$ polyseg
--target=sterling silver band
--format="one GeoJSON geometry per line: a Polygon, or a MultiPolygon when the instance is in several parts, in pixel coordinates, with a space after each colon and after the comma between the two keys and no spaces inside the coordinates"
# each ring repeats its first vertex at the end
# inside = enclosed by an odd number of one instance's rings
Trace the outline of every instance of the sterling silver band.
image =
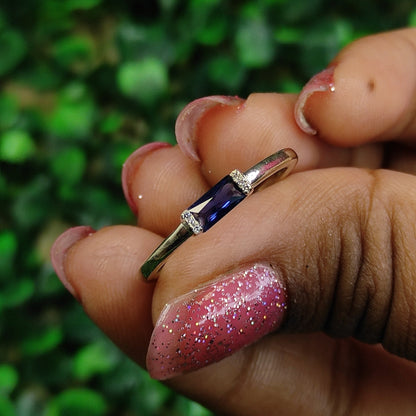
{"type": "Polygon", "coordinates": [[[297,162],[297,155],[294,150],[287,148],[279,151],[261,161],[243,173],[237,170],[232,172],[181,214],[181,222],[174,232],[161,243],[141,267],[141,273],[146,280],[156,279],[166,260],[171,253],[191,236],[205,231],[217,222],[247,196],[260,187],[263,183],[267,186],[273,182],[285,178],[293,169],[297,162]]]}

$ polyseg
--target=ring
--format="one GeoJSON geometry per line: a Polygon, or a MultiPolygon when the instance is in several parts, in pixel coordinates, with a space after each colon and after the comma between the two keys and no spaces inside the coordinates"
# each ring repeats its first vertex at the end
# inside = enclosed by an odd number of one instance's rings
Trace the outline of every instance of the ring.
{"type": "Polygon", "coordinates": [[[226,176],[194,203],[181,213],[181,221],[177,229],[160,244],[141,267],[141,272],[146,280],[156,279],[158,274],[163,267],[168,256],[178,247],[190,237],[207,231],[236,206],[268,179],[281,180],[289,174],[297,163],[297,153],[288,147],[271,155],[243,173],[238,170],[234,170],[226,176]]]}

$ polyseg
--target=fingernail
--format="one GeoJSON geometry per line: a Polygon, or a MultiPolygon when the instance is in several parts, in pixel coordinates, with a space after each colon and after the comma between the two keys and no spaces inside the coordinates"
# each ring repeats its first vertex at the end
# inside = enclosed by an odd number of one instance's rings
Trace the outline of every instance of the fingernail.
{"type": "Polygon", "coordinates": [[[334,77],[335,66],[332,66],[328,68],[312,77],[304,87],[299,96],[295,106],[295,118],[297,123],[301,130],[308,134],[313,135],[317,135],[317,130],[311,126],[304,113],[308,99],[314,94],[318,92],[335,92],[334,77]]]}
{"type": "Polygon", "coordinates": [[[68,250],[77,242],[95,233],[94,229],[88,226],[78,226],[69,229],[58,237],[52,246],[51,251],[51,261],[57,275],[67,290],[77,299],[79,299],[76,292],[71,284],[68,280],[65,271],[64,264],[68,250]]]}
{"type": "Polygon", "coordinates": [[[176,138],[179,146],[183,153],[191,159],[195,161],[200,161],[197,148],[197,131],[199,122],[208,111],[218,105],[227,106],[238,106],[245,102],[245,100],[236,96],[208,96],[196,100],[190,103],[182,110],[177,119],[175,127],[176,138]]]}
{"type": "Polygon", "coordinates": [[[278,274],[270,265],[257,264],[248,268],[226,275],[212,283],[179,298],[172,303],[165,306],[155,326],[151,339],[147,356],[147,368],[152,377],[161,380],[199,369],[227,357],[243,347],[253,343],[269,333],[278,329],[282,322],[286,309],[286,290],[278,274]]]}
{"type": "Polygon", "coordinates": [[[131,185],[134,178],[135,173],[139,167],[141,162],[145,156],[154,151],[158,149],[172,146],[168,143],[156,142],[151,142],[139,148],[130,155],[127,159],[123,165],[122,174],[122,187],[125,198],[130,208],[135,215],[137,215],[137,204],[136,197],[132,194],[131,189],[131,185]]]}

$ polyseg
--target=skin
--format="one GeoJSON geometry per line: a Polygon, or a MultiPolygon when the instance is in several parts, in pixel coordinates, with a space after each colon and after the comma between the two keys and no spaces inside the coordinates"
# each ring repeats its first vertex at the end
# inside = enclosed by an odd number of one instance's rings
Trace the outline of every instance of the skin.
{"type": "Polygon", "coordinates": [[[242,106],[219,106],[210,110],[199,123],[196,144],[200,163],[191,160],[176,147],[164,147],[145,156],[131,181],[131,194],[144,196],[137,203],[138,227],[120,226],[107,227],[78,242],[69,249],[64,262],[65,273],[85,311],[117,345],[140,364],[144,365],[150,334],[163,306],[177,297],[239,265],[267,261],[275,264],[287,286],[289,301],[287,318],[280,331],[218,363],[192,373],[169,380],[168,385],[222,414],[235,415],[362,415],[416,414],[416,255],[416,156],[413,143],[416,139],[416,31],[410,29],[364,38],[347,47],[335,60],[334,92],[314,93],[305,106],[305,117],[318,132],[317,136],[305,135],[297,126],[293,116],[297,96],[273,94],[252,94],[242,106]],[[143,282],[136,271],[158,243],[177,226],[180,211],[236,166],[243,170],[281,147],[293,147],[299,155],[298,172],[249,198],[208,233],[191,239],[170,257],[156,284],[143,282]]]}

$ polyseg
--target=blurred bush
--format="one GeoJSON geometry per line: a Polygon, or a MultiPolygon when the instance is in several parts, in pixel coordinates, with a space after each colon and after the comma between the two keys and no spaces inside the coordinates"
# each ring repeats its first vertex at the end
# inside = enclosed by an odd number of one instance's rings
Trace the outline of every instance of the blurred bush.
{"type": "Polygon", "coordinates": [[[49,262],[49,249],[56,236],[70,225],[88,224],[96,228],[115,223],[133,223],[133,217],[123,199],[120,184],[120,173],[123,161],[136,148],[152,140],[174,142],[174,121],[181,108],[191,100],[204,95],[219,94],[247,95],[252,91],[297,92],[310,76],[323,68],[339,49],[356,38],[372,32],[416,24],[416,8],[412,0],[383,0],[376,2],[313,0],[268,0],[246,1],[194,0],[123,1],[107,0],[3,0],[0,9],[0,254],[0,416],[129,415],[209,415],[208,411],[153,381],[114,347],[89,320],[56,278],[49,262]]]}

